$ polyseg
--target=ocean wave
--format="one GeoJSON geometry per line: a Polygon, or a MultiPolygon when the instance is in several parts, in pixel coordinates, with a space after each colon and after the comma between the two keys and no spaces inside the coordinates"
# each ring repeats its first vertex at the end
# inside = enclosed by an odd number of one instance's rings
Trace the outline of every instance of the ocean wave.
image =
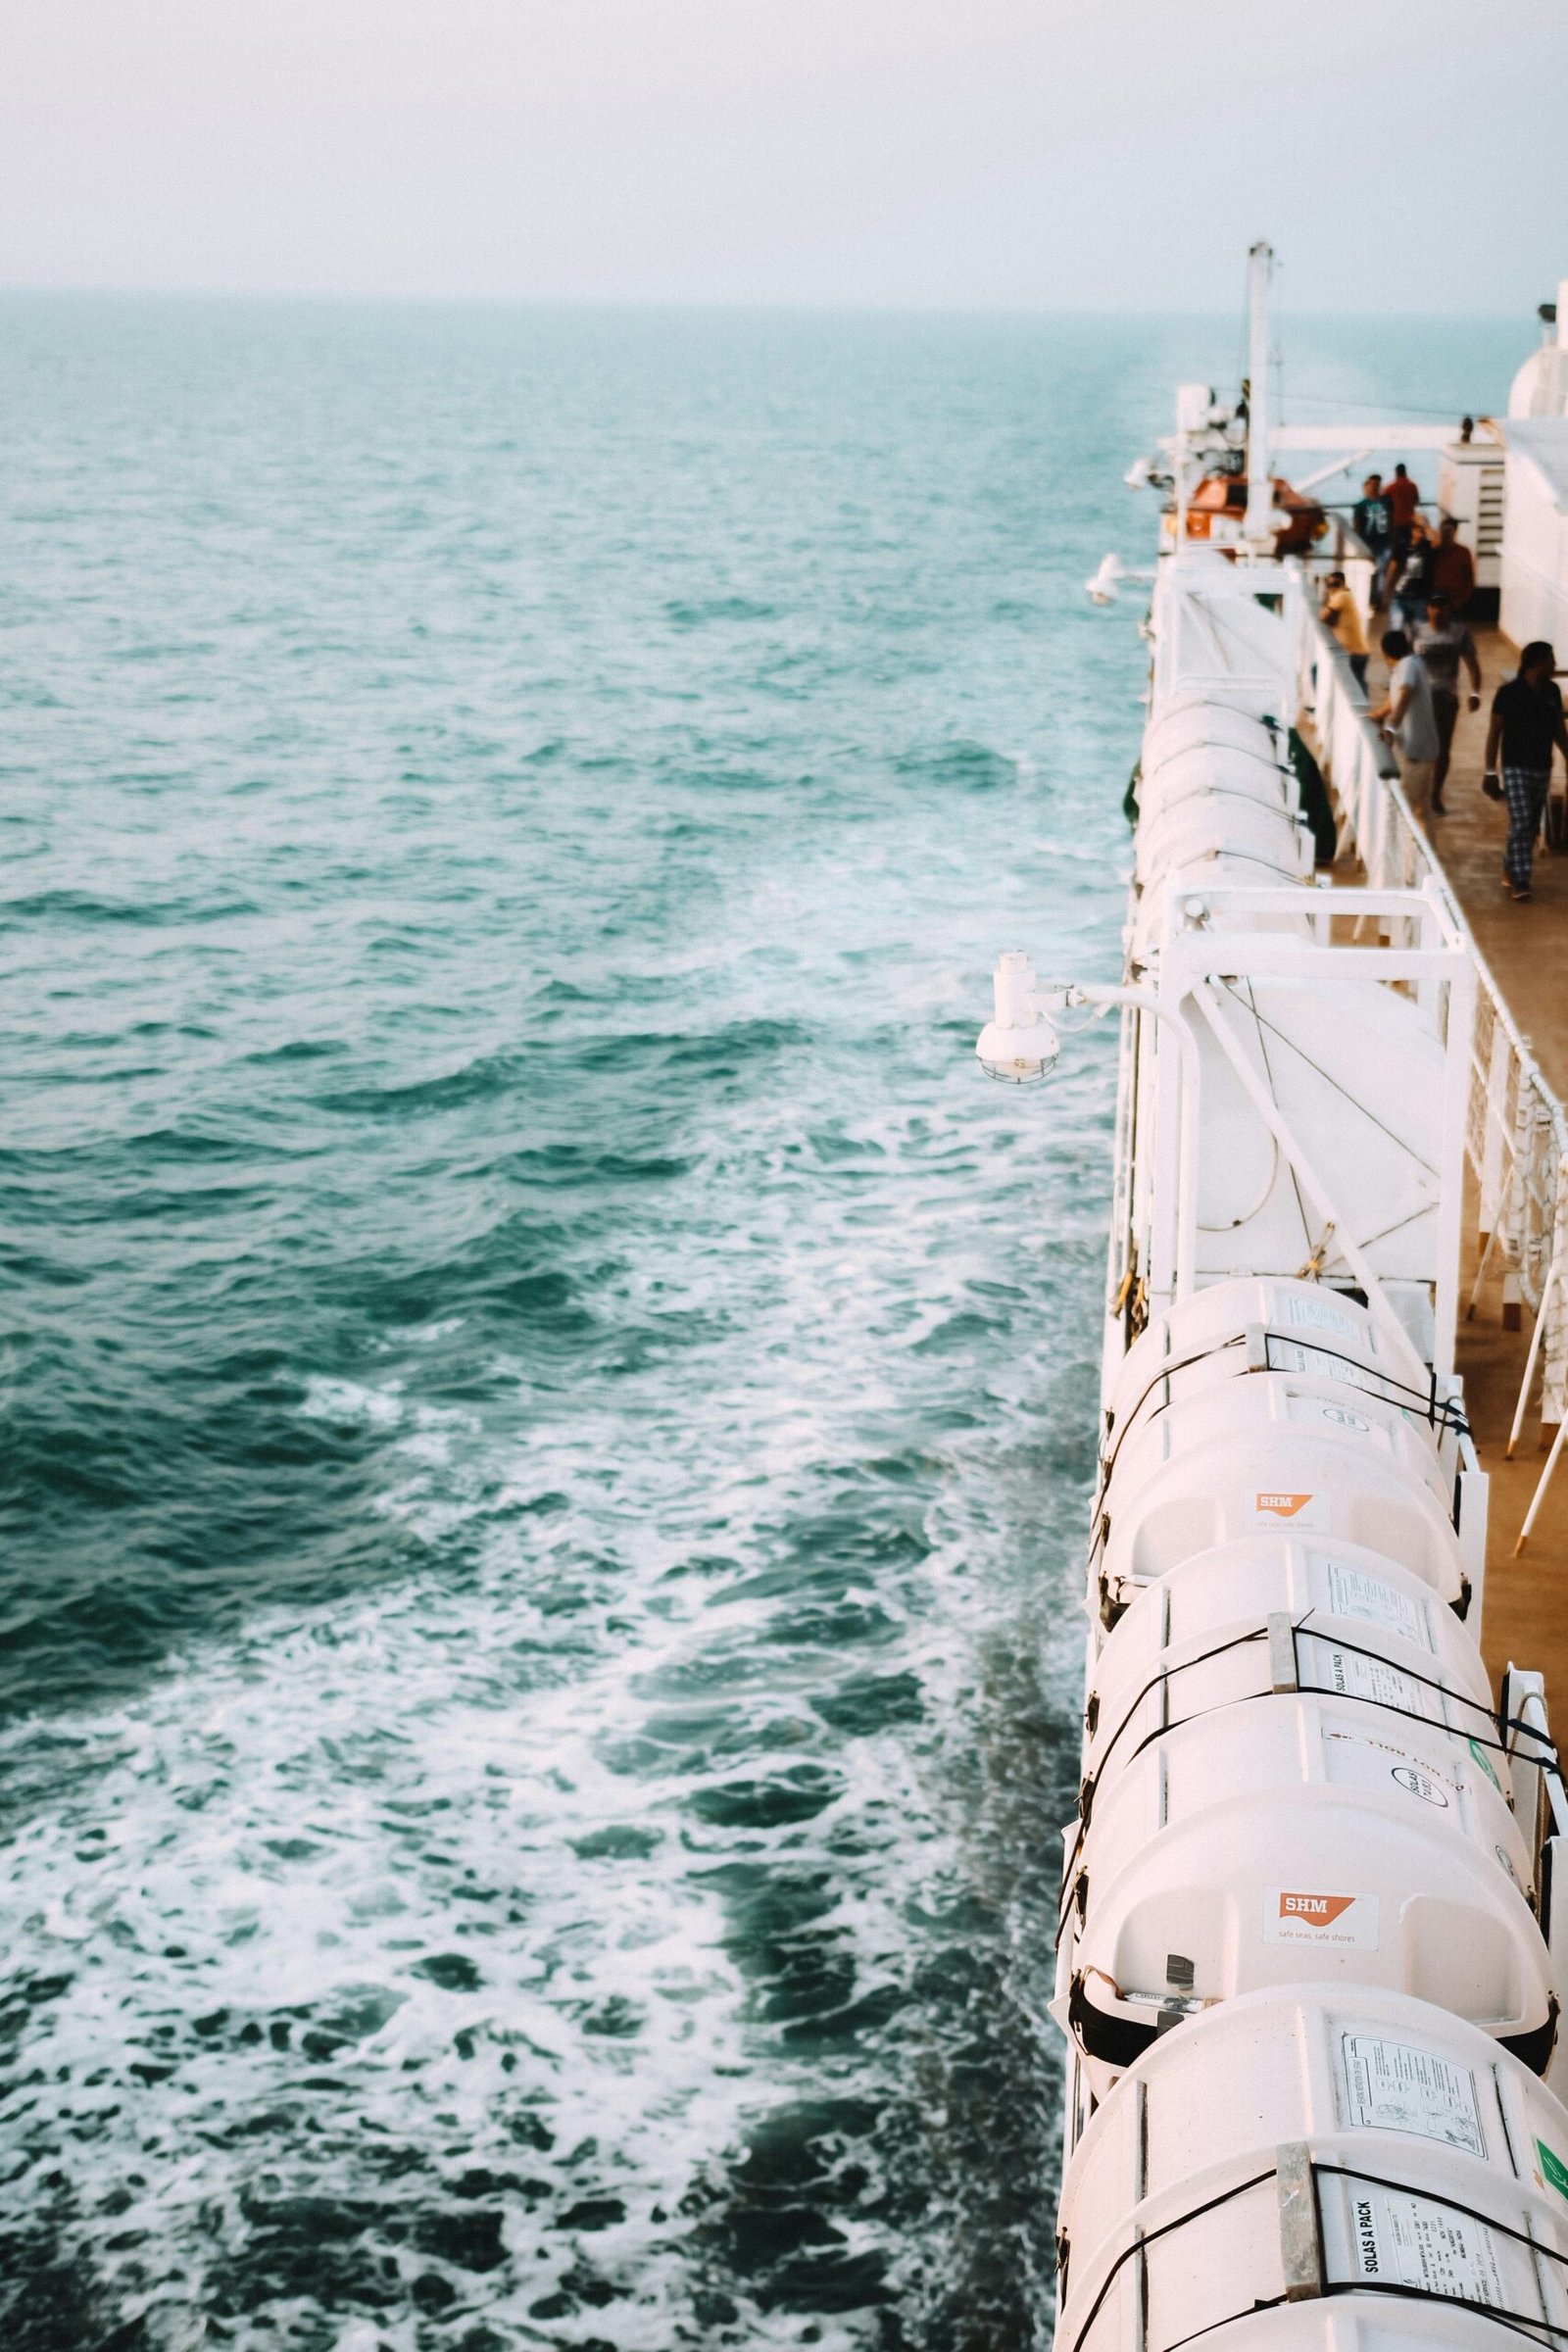
{"type": "Polygon", "coordinates": [[[187,305],[32,305],[7,296],[0,383],[8,429],[6,840],[14,897],[0,938],[7,1329],[0,1342],[0,2025],[1,2309],[24,2352],[288,2346],[299,2352],[814,2346],[833,2352],[1033,2352],[1049,2335],[1059,2071],[1044,2015],[1059,1840],[1076,1766],[1076,1550],[1088,1490],[1113,1033],[1075,1042],[1045,1109],[986,1087],[972,1059],[995,950],[1021,940],[1113,969],[1142,647],[1078,598],[1169,365],[1141,330],[187,305]]]}

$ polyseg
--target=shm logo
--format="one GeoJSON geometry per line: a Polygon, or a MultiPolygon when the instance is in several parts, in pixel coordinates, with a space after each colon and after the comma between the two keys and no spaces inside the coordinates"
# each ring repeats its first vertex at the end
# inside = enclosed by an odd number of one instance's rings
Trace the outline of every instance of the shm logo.
{"type": "Polygon", "coordinates": [[[1281,1892],[1279,1899],[1279,1915],[1281,1919],[1298,1920],[1309,1924],[1325,1926],[1332,1924],[1357,1899],[1354,1895],[1332,1895],[1281,1892]]]}
{"type": "Polygon", "coordinates": [[[1255,1508],[1257,1512],[1270,1514],[1281,1519],[1292,1519],[1314,1498],[1310,1494],[1296,1494],[1281,1492],[1258,1492],[1255,1496],[1255,1508]]]}

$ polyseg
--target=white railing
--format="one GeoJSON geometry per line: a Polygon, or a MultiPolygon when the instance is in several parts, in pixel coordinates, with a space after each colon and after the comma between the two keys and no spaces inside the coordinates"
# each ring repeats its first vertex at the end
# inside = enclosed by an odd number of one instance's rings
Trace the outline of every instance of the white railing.
{"type": "MultiPolygon", "coordinates": [[[[1466,1151],[1477,1188],[1480,1259],[1470,1299],[1472,1313],[1488,1269],[1501,1257],[1505,1322],[1517,1322],[1521,1302],[1537,1320],[1527,1378],[1527,1392],[1538,1360],[1543,1364],[1542,1421],[1547,1428],[1564,1422],[1568,1395],[1568,1113],[1546,1083],[1473,940],[1477,994],[1466,1151]]],[[[1341,813],[1341,851],[1353,848],[1375,888],[1435,887],[1467,939],[1469,929],[1441,866],[1416,823],[1386,749],[1370,725],[1346,659],[1316,617],[1306,613],[1301,633],[1300,703],[1312,715],[1318,758],[1341,813]]],[[[1522,1395],[1514,1431],[1516,1440],[1526,1399],[1522,1395]]]]}

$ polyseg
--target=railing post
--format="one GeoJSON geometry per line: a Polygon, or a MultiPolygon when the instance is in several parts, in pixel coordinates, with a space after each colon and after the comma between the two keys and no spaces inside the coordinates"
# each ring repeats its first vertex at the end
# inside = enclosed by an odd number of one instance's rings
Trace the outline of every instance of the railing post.
{"type": "Polygon", "coordinates": [[[1505,1027],[1492,1015],[1482,1120],[1478,1244],[1484,1251],[1503,1209],[1504,1183],[1508,1162],[1505,1112],[1511,1046],[1505,1027]]]}
{"type": "Polygon", "coordinates": [[[1545,1319],[1541,1422],[1541,1445],[1550,1446],[1565,1416],[1565,1393],[1568,1389],[1568,1314],[1563,1303],[1563,1281],[1552,1279],[1558,1267],[1568,1266],[1568,1163],[1558,1159],[1550,1254],[1545,1272],[1541,1311],[1545,1319]]]}
{"type": "Polygon", "coordinates": [[[1528,1208],[1526,1196],[1531,1107],[1527,1089],[1521,1086],[1515,1102],[1514,1145],[1502,1233],[1503,1255],[1502,1327],[1507,1332],[1521,1329],[1521,1248],[1528,1208]]]}

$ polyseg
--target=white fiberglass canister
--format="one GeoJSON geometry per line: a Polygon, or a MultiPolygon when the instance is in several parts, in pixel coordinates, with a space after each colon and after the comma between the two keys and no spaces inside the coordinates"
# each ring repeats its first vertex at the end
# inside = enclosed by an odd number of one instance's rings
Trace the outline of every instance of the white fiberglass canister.
{"type": "Polygon", "coordinates": [[[1206,796],[1247,803],[1294,817],[1299,805],[1294,773],[1280,768],[1271,755],[1197,746],[1152,767],[1146,765],[1138,786],[1138,817],[1140,832],[1166,816],[1172,810],[1206,796]]]}
{"type": "Polygon", "coordinates": [[[1152,1320],[1118,1364],[1106,1403],[1106,1453],[1112,1451],[1138,1414],[1248,1372],[1272,1371],[1303,1375],[1390,1399],[1405,1407],[1410,1425],[1421,1427],[1436,1446],[1439,1421],[1449,1417],[1434,1406],[1430,1389],[1416,1386],[1412,1349],[1399,1349],[1365,1306],[1348,1297],[1304,1280],[1249,1275],[1204,1286],[1152,1320]]]}
{"type": "MultiPolygon", "coordinates": [[[[1250,2313],[1204,2338],[1204,2352],[1522,2352],[1518,2326],[1476,2310],[1440,2301],[1396,2300],[1370,2284],[1364,2291],[1292,2302],[1250,2313]]],[[[1070,2337],[1058,2326],[1054,2352],[1173,2352],[1186,2335],[1155,2339],[1141,2315],[1120,2302],[1091,2319],[1074,2314],[1074,2334],[1070,2337]]]]}
{"type": "Polygon", "coordinates": [[[1336,1538],[1386,1554],[1420,1576],[1445,1601],[1463,1604],[1467,1587],[1451,1510],[1451,1488],[1424,1421],[1377,1397],[1290,1374],[1266,1373],[1200,1392],[1134,1424],[1118,1450],[1102,1497],[1091,1555],[1091,1571],[1103,1620],[1110,1623],[1139,1587],[1170,1572],[1200,1550],[1270,1530],[1336,1538]]]}
{"type": "Polygon", "coordinates": [[[1078,2041],[1097,2097],[1170,2022],[1266,1985],[1333,1979],[1411,1992],[1476,2024],[1544,2068],[1550,2054],[1555,2007],[1547,1950],[1527,1898],[1535,1862],[1508,1803],[1462,1735],[1368,1703],[1302,1693],[1272,1695],[1200,1716],[1159,1736],[1104,1779],[1069,1850],[1054,2014],[1078,2041]]]}
{"type": "Polygon", "coordinates": [[[1263,1329],[1299,1351],[1299,1359],[1283,1360],[1274,1368],[1316,1371],[1360,1386],[1373,1385],[1365,1376],[1383,1370],[1399,1379],[1409,1371],[1369,1310],[1354,1298],[1327,1286],[1292,1276],[1241,1276],[1203,1286],[1152,1320],[1120,1360],[1108,1400],[1111,1430],[1126,1419],[1158,1380],[1220,1349],[1240,1348],[1250,1329],[1263,1329]]]}
{"type": "Polygon", "coordinates": [[[1428,2341],[1454,2341],[1440,2332],[1458,2303],[1556,2331],[1568,2323],[1568,2114],[1532,2072],[1472,2027],[1411,1997],[1311,1982],[1283,1994],[1252,1995],[1160,2037],[1091,2120],[1067,2167],[1059,2216],[1065,2290],[1057,2352],[1168,2352],[1198,2336],[1233,2352],[1246,2326],[1258,2352],[1298,2340],[1269,2330],[1253,2313],[1292,2300],[1317,2311],[1345,2296],[1395,2296],[1428,2341]]]}
{"type": "Polygon", "coordinates": [[[1486,1669],[1477,1648],[1455,1616],[1419,1578],[1388,1558],[1353,1545],[1264,1534],[1199,1554],[1139,1593],[1103,1643],[1095,1662],[1086,1717],[1085,1784],[1094,1789],[1166,1729],[1227,1704],[1300,1690],[1387,1708],[1463,1736],[1478,1766],[1506,1795],[1510,1776],[1486,1669]]]}
{"type": "MultiPolygon", "coordinates": [[[[1359,2293],[1337,2293],[1252,2312],[1203,2339],[1203,2352],[1521,2352],[1517,2324],[1452,2303],[1413,2303],[1369,2284],[1359,2293]]],[[[1166,2339],[1151,2334],[1146,2317],[1118,2300],[1092,2317],[1074,2311],[1074,2334],[1055,2329],[1055,2352],[1171,2352],[1188,2341],[1183,2332],[1166,2339]]],[[[1136,2256],[1128,2256],[1128,2268],[1136,2268],[1136,2256]]]]}
{"type": "Polygon", "coordinates": [[[1162,814],[1139,825],[1135,839],[1135,875],[1145,886],[1161,873],[1187,868],[1221,855],[1252,863],[1262,880],[1279,871],[1300,877],[1311,870],[1312,839],[1279,804],[1268,808],[1253,800],[1208,793],[1174,802],[1162,814]]]}
{"type": "Polygon", "coordinates": [[[1274,760],[1279,737],[1264,721],[1233,706],[1195,699],[1187,699],[1166,705],[1151,721],[1143,738],[1142,764],[1146,773],[1169,760],[1197,747],[1227,747],[1274,760]]]}

